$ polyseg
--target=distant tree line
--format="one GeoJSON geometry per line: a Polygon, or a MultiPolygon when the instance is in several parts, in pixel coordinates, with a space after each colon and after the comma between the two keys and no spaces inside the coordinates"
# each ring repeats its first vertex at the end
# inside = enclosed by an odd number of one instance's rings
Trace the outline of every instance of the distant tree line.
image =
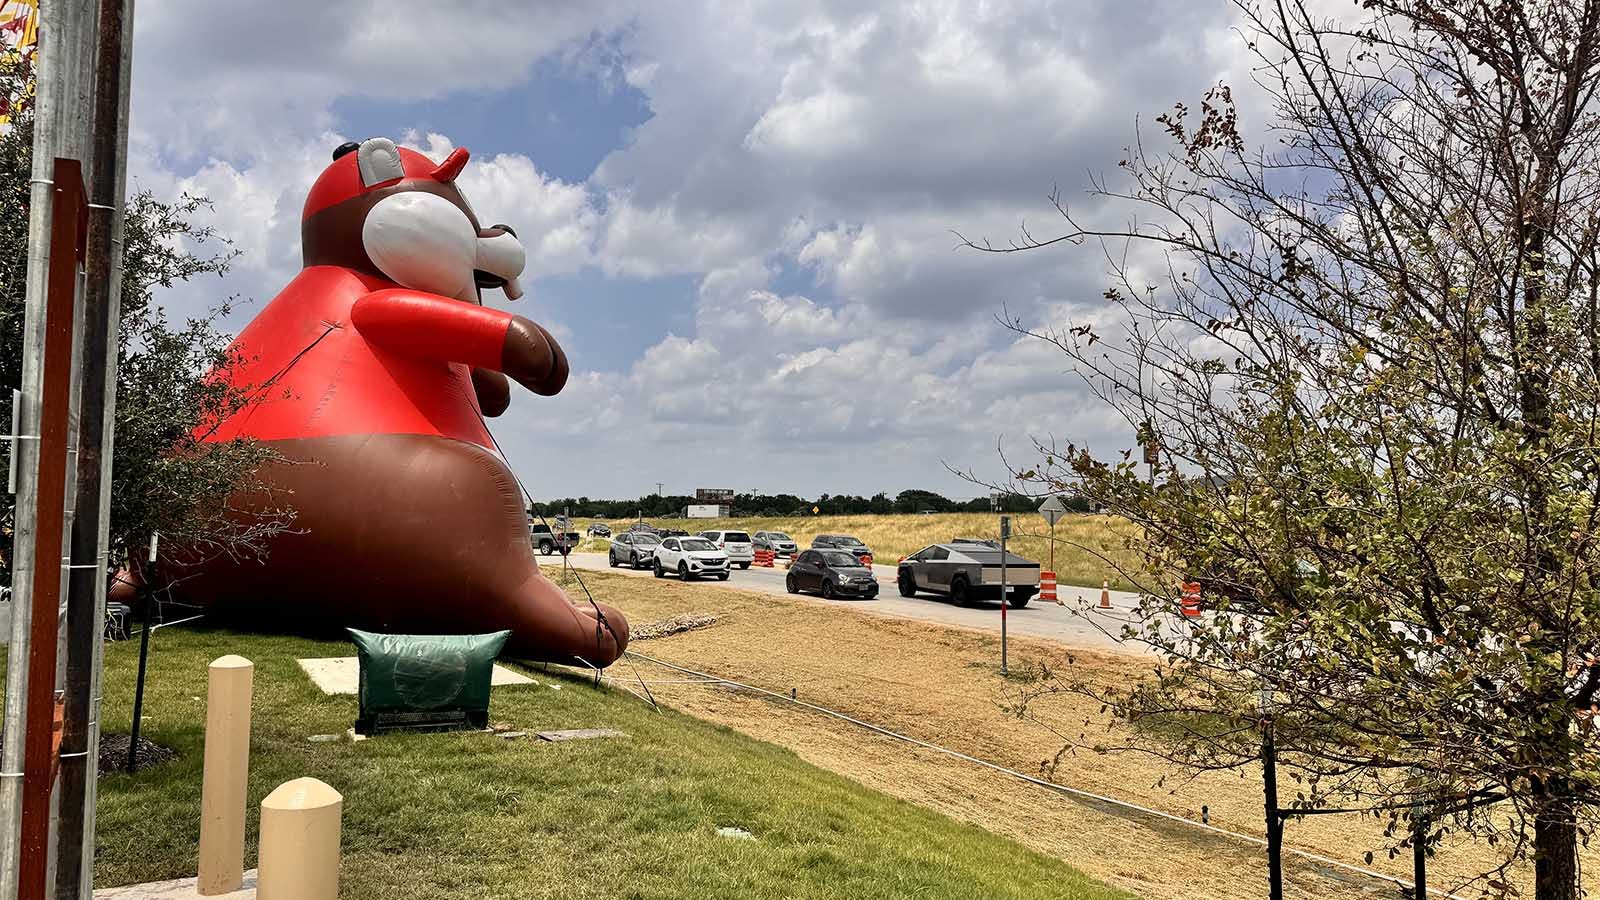
{"type": "MultiPolygon", "coordinates": [[[[882,491],[870,497],[823,494],[813,499],[791,494],[735,494],[731,513],[736,516],[791,516],[812,515],[814,507],[819,515],[878,514],[916,514],[926,512],[983,512],[1030,513],[1037,509],[1044,498],[1028,494],[1008,493],[962,500],[951,499],[932,491],[908,488],[891,497],[882,491]]],[[[558,499],[534,504],[534,509],[548,516],[569,512],[573,517],[619,519],[640,516],[647,519],[681,515],[686,507],[702,502],[688,495],[647,495],[635,499],[611,500],[583,497],[558,499]]],[[[1090,502],[1082,497],[1065,495],[1060,498],[1071,511],[1090,512],[1090,502]]]]}

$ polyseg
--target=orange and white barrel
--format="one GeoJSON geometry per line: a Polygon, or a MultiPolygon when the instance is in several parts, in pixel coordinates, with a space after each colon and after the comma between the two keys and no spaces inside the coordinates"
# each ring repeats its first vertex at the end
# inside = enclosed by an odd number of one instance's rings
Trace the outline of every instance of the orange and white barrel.
{"type": "Polygon", "coordinates": [[[1182,614],[1188,617],[1197,617],[1201,615],[1201,585],[1197,582],[1186,582],[1182,585],[1181,604],[1182,614]]]}
{"type": "Polygon", "coordinates": [[[1058,602],[1056,573],[1049,571],[1040,571],[1040,601],[1058,602]]]}

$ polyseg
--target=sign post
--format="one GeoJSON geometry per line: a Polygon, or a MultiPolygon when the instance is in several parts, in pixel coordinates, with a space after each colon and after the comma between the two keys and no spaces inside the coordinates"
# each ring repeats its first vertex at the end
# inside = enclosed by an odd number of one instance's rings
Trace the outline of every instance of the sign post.
{"type": "Polygon", "coordinates": [[[1051,495],[1039,506],[1039,511],[1050,527],[1049,571],[1041,574],[1041,599],[1054,601],[1059,605],[1063,605],[1056,593],[1056,578],[1054,570],[1055,528],[1057,521],[1067,513],[1067,509],[1057,495],[1051,495]],[[1048,595],[1044,594],[1047,589],[1048,595]]]}
{"type": "Polygon", "coordinates": [[[1051,572],[1054,570],[1055,527],[1059,519],[1067,513],[1067,509],[1057,495],[1050,495],[1039,508],[1040,513],[1051,529],[1050,554],[1049,559],[1051,572]]]}
{"type": "Polygon", "coordinates": [[[1009,596],[1007,580],[1007,544],[1010,534],[1010,516],[1000,516],[1001,580],[1001,601],[1002,623],[1001,633],[1002,639],[1002,676],[1008,675],[1007,654],[1007,609],[1009,605],[1009,596]]]}

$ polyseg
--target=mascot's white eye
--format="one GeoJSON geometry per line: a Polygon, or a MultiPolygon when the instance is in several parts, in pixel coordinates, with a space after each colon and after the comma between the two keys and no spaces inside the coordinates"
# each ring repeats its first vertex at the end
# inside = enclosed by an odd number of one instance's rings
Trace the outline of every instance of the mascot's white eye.
{"type": "Polygon", "coordinates": [[[474,270],[478,252],[476,231],[462,210],[438,195],[420,191],[407,191],[385,197],[369,210],[362,229],[363,243],[369,257],[383,274],[405,287],[463,299],[475,299],[474,270]]]}

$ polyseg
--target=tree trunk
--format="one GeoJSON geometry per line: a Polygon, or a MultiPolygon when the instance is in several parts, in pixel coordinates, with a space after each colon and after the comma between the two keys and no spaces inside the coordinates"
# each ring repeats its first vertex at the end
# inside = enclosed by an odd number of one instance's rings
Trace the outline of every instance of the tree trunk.
{"type": "Polygon", "coordinates": [[[1577,900],[1577,872],[1576,861],[1577,829],[1571,800],[1563,797],[1552,797],[1536,816],[1534,831],[1535,865],[1535,900],[1577,900]]]}

